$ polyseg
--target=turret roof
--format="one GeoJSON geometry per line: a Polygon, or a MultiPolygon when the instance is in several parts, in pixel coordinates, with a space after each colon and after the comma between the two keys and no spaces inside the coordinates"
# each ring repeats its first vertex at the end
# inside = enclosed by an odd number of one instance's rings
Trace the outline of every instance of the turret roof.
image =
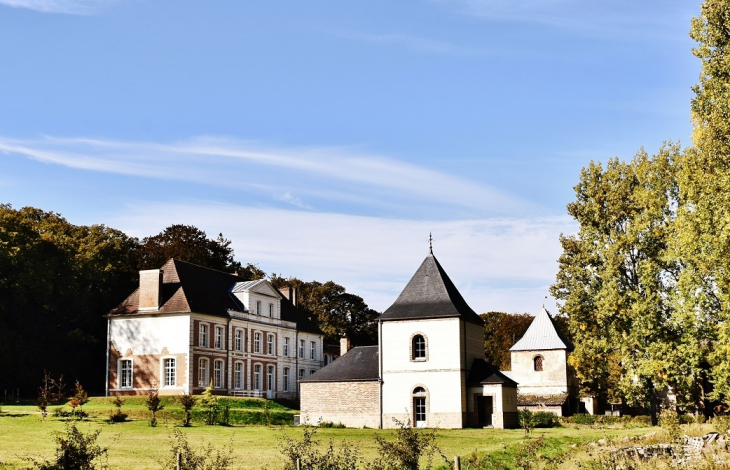
{"type": "Polygon", "coordinates": [[[574,346],[563,334],[555,323],[550,314],[543,306],[540,312],[534,319],[521,339],[509,349],[512,351],[522,351],[553,350],[564,349],[570,351],[574,351],[574,346]]]}

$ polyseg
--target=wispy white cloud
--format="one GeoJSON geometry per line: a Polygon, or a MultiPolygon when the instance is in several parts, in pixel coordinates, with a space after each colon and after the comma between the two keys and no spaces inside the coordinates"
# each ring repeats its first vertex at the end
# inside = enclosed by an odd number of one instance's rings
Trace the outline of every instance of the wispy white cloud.
{"type": "Polygon", "coordinates": [[[493,310],[536,313],[554,280],[560,248],[558,237],[559,233],[574,233],[577,227],[568,216],[537,218],[485,218],[477,220],[412,220],[271,209],[197,201],[177,204],[149,204],[130,206],[122,214],[116,213],[105,216],[107,224],[141,237],[156,233],[174,223],[192,224],[210,233],[222,233],[231,240],[239,261],[258,263],[263,270],[309,280],[334,280],[365,299],[374,308],[383,310],[392,303],[428,252],[428,233],[433,232],[434,252],[471,307],[478,312],[493,310]]]}
{"type": "Polygon", "coordinates": [[[292,203],[296,200],[279,199],[282,194],[293,193],[325,201],[349,199],[367,205],[396,205],[402,201],[462,208],[467,210],[498,213],[522,213],[533,208],[529,204],[490,186],[414,164],[378,155],[368,154],[351,147],[306,147],[286,148],[261,145],[253,142],[207,137],[202,137],[170,144],[48,137],[35,140],[20,140],[0,137],[0,152],[25,156],[43,162],[86,170],[163,179],[181,180],[267,193],[273,198],[292,203]]]}
{"type": "Polygon", "coordinates": [[[44,13],[68,14],[79,15],[91,15],[99,12],[100,9],[110,4],[115,2],[115,0],[0,0],[0,5],[10,6],[10,7],[30,9],[36,11],[44,13]]]}
{"type": "Polygon", "coordinates": [[[388,34],[360,34],[348,32],[339,36],[358,41],[380,44],[396,45],[417,51],[447,55],[483,55],[492,54],[494,51],[458,45],[449,42],[405,34],[396,33],[388,34]]]}
{"type": "Polygon", "coordinates": [[[290,192],[286,192],[280,195],[277,199],[278,200],[298,207],[306,209],[315,209],[310,205],[305,203],[298,197],[293,196],[290,192]]]}

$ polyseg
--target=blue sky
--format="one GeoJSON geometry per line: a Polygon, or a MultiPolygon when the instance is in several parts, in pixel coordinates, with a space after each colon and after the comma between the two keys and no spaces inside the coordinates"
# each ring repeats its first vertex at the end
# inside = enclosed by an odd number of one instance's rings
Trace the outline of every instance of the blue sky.
{"type": "Polygon", "coordinates": [[[699,12],[699,3],[683,1],[473,0],[314,2],[91,0],[0,0],[0,202],[57,211],[76,224],[102,223],[141,237],[157,233],[172,223],[194,224],[212,236],[221,232],[232,240],[238,259],[282,275],[339,282],[378,310],[387,309],[427,253],[429,231],[434,233],[434,252],[475,311],[537,312],[556,274],[560,234],[577,230],[565,211],[582,167],[590,161],[632,157],[642,146],[654,153],[665,139],[690,144],[689,102],[701,65],[691,54],[690,19],[699,12]]]}

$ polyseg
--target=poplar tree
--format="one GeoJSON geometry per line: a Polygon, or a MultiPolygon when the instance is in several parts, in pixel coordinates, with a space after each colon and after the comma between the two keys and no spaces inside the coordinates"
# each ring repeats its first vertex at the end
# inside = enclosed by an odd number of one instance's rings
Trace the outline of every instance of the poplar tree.
{"type": "MultiPolygon", "coordinates": [[[[703,62],[699,82],[693,89],[695,95],[691,102],[694,147],[687,150],[681,158],[678,172],[679,204],[677,227],[676,257],[683,262],[675,300],[679,319],[692,333],[696,354],[705,350],[709,355],[710,376],[715,387],[711,397],[726,401],[730,395],[730,291],[730,0],[706,0],[701,7],[701,14],[693,19],[690,35],[698,44],[692,53],[703,62]]],[[[704,382],[701,371],[695,371],[694,380],[701,386],[704,382]]]]}

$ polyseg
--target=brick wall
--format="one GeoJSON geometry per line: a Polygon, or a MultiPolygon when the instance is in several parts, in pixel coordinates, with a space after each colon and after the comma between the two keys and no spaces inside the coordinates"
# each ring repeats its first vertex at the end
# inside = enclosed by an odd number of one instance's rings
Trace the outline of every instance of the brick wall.
{"type": "Polygon", "coordinates": [[[366,382],[333,382],[301,383],[300,387],[301,413],[301,424],[316,424],[320,420],[326,422],[341,423],[349,427],[366,427],[376,428],[380,427],[379,402],[379,384],[376,380],[366,382]]]}

